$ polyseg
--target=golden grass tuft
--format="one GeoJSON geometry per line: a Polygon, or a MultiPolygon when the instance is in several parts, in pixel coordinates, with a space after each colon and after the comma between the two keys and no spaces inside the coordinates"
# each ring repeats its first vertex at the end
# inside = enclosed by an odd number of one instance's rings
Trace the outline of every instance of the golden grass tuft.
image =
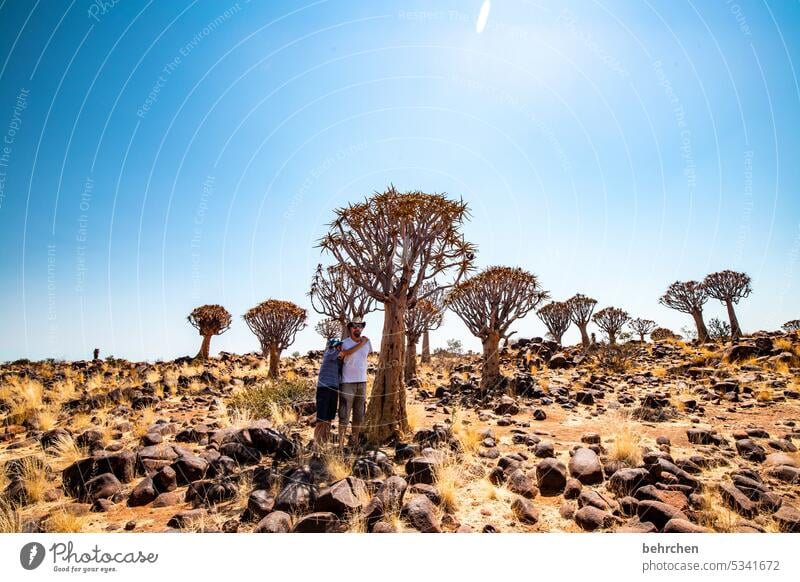
{"type": "Polygon", "coordinates": [[[151,406],[147,406],[140,409],[140,417],[134,424],[132,432],[137,438],[141,438],[148,433],[154,422],[155,418],[155,409],[151,406]]]}
{"type": "Polygon", "coordinates": [[[44,521],[44,528],[47,533],[79,533],[84,531],[88,520],[86,516],[80,515],[70,511],[64,505],[52,511],[44,521]]]}
{"type": "MultiPolygon", "coordinates": [[[[368,526],[364,509],[351,512],[346,518],[347,523],[346,528],[346,533],[368,533],[368,526]]],[[[357,498],[362,508],[366,507],[371,499],[369,492],[366,487],[360,487],[355,492],[357,498]]]]}
{"type": "Polygon", "coordinates": [[[46,406],[36,412],[35,422],[38,429],[42,431],[48,431],[52,429],[56,426],[58,420],[59,410],[56,406],[46,406]]]}
{"type": "Polygon", "coordinates": [[[435,466],[434,475],[435,481],[435,485],[441,499],[441,509],[447,512],[455,512],[458,508],[462,499],[466,477],[465,470],[463,462],[452,455],[447,455],[441,463],[435,466]]]}
{"type": "Polygon", "coordinates": [[[463,451],[469,453],[476,453],[483,439],[478,431],[467,423],[465,418],[466,414],[464,410],[455,406],[452,411],[451,422],[451,432],[463,451]]]}
{"type": "Polygon", "coordinates": [[[409,404],[406,411],[407,413],[408,423],[411,433],[414,433],[424,426],[426,413],[424,409],[424,406],[416,404],[409,404]]]}
{"type": "Polygon", "coordinates": [[[329,474],[332,482],[338,481],[351,475],[351,465],[348,459],[344,457],[344,455],[337,450],[332,450],[324,456],[324,461],[327,473],[329,474]]]}
{"type": "Polygon", "coordinates": [[[274,401],[269,403],[268,408],[268,417],[276,427],[280,429],[292,426],[298,421],[298,415],[292,406],[287,404],[281,404],[274,401]]]}
{"type": "Polygon", "coordinates": [[[737,513],[731,510],[726,506],[717,492],[706,490],[703,495],[703,502],[700,508],[698,521],[700,525],[711,529],[716,532],[728,533],[732,532],[740,521],[740,518],[737,513]]]}
{"type": "Polygon", "coordinates": [[[772,402],[775,398],[775,394],[774,390],[770,387],[765,386],[760,388],[755,391],[755,398],[757,402],[763,402],[761,403],[772,402]]]}
{"type": "Polygon", "coordinates": [[[661,366],[660,366],[653,368],[651,372],[654,377],[659,378],[663,378],[667,376],[668,375],[668,371],[665,367],[661,366]]]}
{"type": "Polygon", "coordinates": [[[77,445],[72,437],[68,435],[60,435],[47,450],[47,454],[50,458],[55,468],[62,469],[81,459],[87,457],[88,453],[77,445]]]}
{"type": "Polygon", "coordinates": [[[246,428],[252,424],[254,420],[249,409],[238,407],[232,407],[224,409],[223,423],[232,428],[241,429],[246,428]]]}
{"type": "Polygon", "coordinates": [[[48,483],[44,459],[39,455],[31,455],[21,459],[19,466],[19,475],[22,482],[29,501],[32,503],[38,503],[44,499],[44,495],[48,488],[48,483]]]}
{"type": "Polygon", "coordinates": [[[18,533],[22,531],[22,518],[17,506],[7,501],[0,497],[0,534],[7,533],[18,533]]]}
{"type": "Polygon", "coordinates": [[[637,467],[642,460],[641,438],[636,426],[629,421],[616,424],[618,428],[613,434],[613,440],[609,454],[611,459],[623,462],[632,467],[637,467]]]}
{"type": "Polygon", "coordinates": [[[92,425],[91,416],[85,413],[78,413],[73,415],[70,422],[70,427],[75,430],[78,431],[88,428],[92,425]]]}

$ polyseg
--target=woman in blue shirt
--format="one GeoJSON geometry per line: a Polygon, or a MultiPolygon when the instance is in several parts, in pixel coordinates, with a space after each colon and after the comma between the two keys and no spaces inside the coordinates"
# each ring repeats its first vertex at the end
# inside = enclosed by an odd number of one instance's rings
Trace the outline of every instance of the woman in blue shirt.
{"type": "Polygon", "coordinates": [[[319,372],[316,390],[316,423],[314,433],[314,448],[319,451],[327,442],[329,438],[331,423],[337,412],[338,406],[338,396],[340,385],[342,360],[339,358],[342,342],[339,338],[331,338],[327,344],[327,348],[324,352],[319,372]]]}

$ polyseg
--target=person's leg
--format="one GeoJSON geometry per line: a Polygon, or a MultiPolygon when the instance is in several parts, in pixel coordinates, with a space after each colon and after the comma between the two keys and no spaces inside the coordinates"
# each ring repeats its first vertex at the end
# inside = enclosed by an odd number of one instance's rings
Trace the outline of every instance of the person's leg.
{"type": "Polygon", "coordinates": [[[353,409],[353,417],[352,436],[354,445],[358,446],[360,433],[362,429],[364,421],[366,408],[366,383],[354,384],[353,409]]]}
{"type": "Polygon", "coordinates": [[[338,429],[339,437],[339,445],[340,449],[344,447],[345,439],[348,425],[350,421],[350,417],[353,409],[354,395],[354,389],[355,385],[350,383],[343,383],[340,385],[339,398],[339,425],[338,429]]]}

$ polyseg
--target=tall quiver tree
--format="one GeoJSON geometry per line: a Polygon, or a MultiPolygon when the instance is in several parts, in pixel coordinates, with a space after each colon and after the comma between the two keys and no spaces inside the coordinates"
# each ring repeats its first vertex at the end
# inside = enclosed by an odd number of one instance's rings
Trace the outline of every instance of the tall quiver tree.
{"type": "Polygon", "coordinates": [[[258,337],[264,356],[269,356],[269,377],[278,378],[281,372],[279,367],[281,352],[290,346],[294,341],[296,333],[305,327],[306,310],[291,302],[271,299],[261,303],[247,311],[243,317],[253,333],[258,337]]]}
{"type": "Polygon", "coordinates": [[[563,335],[569,327],[571,320],[571,310],[569,306],[566,302],[561,302],[555,301],[545,305],[537,311],[537,315],[547,328],[554,341],[561,345],[563,335]]]}
{"type": "Polygon", "coordinates": [[[406,332],[406,347],[404,373],[404,379],[407,385],[416,375],[417,367],[416,356],[417,344],[421,335],[426,331],[436,329],[440,326],[443,320],[443,307],[441,294],[435,299],[419,299],[412,308],[408,309],[405,316],[406,332]]]}
{"type": "Polygon", "coordinates": [[[729,270],[709,274],[705,277],[703,284],[709,296],[718,300],[726,305],[731,329],[731,339],[738,339],[742,333],[733,305],[738,303],[740,299],[748,297],[752,291],[750,284],[752,279],[746,274],[729,270]]]}
{"type": "Polygon", "coordinates": [[[311,286],[308,294],[313,308],[319,314],[335,320],[340,323],[340,337],[344,338],[347,334],[346,323],[350,320],[356,321],[361,320],[369,313],[375,310],[375,300],[354,279],[350,277],[347,270],[341,265],[336,264],[323,269],[323,265],[318,265],[312,280],[311,286]]]}
{"type": "Polygon", "coordinates": [[[429,334],[429,330],[426,329],[422,335],[422,342],[421,357],[420,359],[422,363],[430,363],[431,361],[430,339],[429,334]]]}
{"type": "Polygon", "coordinates": [[[704,322],[702,313],[704,304],[709,299],[704,285],[695,281],[691,281],[683,282],[677,281],[670,285],[664,295],[659,299],[659,303],[665,306],[678,311],[689,314],[693,317],[697,330],[698,342],[706,342],[709,338],[708,332],[704,322]]]}
{"type": "Polygon", "coordinates": [[[620,308],[612,307],[607,307],[594,314],[593,319],[596,325],[606,333],[610,345],[616,344],[616,339],[623,326],[629,321],[630,317],[628,313],[620,308]]]}
{"type": "Polygon", "coordinates": [[[571,320],[579,329],[581,334],[581,338],[583,346],[588,346],[592,343],[587,331],[587,327],[591,319],[592,314],[597,302],[595,299],[586,296],[579,293],[566,301],[570,308],[571,320]]]}
{"type": "Polygon", "coordinates": [[[211,337],[215,335],[220,335],[229,329],[232,322],[231,314],[223,307],[219,305],[213,304],[211,305],[205,305],[195,308],[189,315],[187,319],[199,332],[203,339],[200,350],[196,356],[204,361],[209,358],[211,337]]]}
{"type": "Polygon", "coordinates": [[[517,320],[523,317],[549,296],[543,291],[536,276],[519,268],[494,266],[487,269],[454,287],[447,297],[446,306],[455,312],[464,322],[472,334],[482,340],[483,350],[483,362],[481,382],[481,389],[485,391],[496,387],[501,379],[499,364],[499,342],[508,332],[509,327],[517,320]]]}
{"type": "Polygon", "coordinates": [[[327,348],[327,341],[341,335],[342,328],[338,320],[332,318],[328,318],[322,320],[315,325],[315,330],[320,336],[324,338],[327,348]]]}
{"type": "Polygon", "coordinates": [[[631,319],[628,323],[628,327],[639,336],[641,342],[645,342],[645,336],[655,330],[657,326],[656,322],[652,320],[636,317],[638,318],[631,319]]]}
{"type": "Polygon", "coordinates": [[[391,437],[408,431],[404,384],[402,376],[405,352],[405,313],[418,300],[427,299],[421,289],[426,282],[452,275],[455,283],[471,268],[475,250],[474,246],[464,240],[460,228],[468,216],[467,205],[462,201],[451,200],[444,195],[419,192],[400,193],[392,186],[385,192],[376,194],[362,202],[335,210],[335,219],[329,226],[329,232],[320,242],[320,246],[334,256],[345,271],[370,296],[383,304],[385,313],[379,360],[367,410],[367,438],[372,443],[382,443],[391,437]]]}

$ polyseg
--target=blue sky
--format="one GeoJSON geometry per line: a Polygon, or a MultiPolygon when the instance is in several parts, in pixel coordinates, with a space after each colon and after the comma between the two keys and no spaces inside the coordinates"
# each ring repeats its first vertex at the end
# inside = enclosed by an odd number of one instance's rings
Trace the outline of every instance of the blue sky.
{"type": "MultiPolygon", "coordinates": [[[[184,318],[195,305],[221,302],[236,316],[231,330],[212,342],[212,350],[251,351],[259,345],[239,316],[253,304],[273,296],[311,307],[304,293],[321,254],[315,245],[336,207],[388,186],[448,193],[467,201],[473,215],[464,232],[479,248],[478,265],[519,265],[536,273],[554,298],[563,299],[579,291],[677,330],[692,320],[656,303],[667,284],[729,267],[752,275],[754,293],[738,307],[744,330],[771,329],[799,315],[800,247],[799,145],[800,95],[797,77],[800,7],[797,2],[538,2],[493,0],[485,30],[475,30],[482,0],[422,2],[192,2],[58,2],[3,0],[0,4],[0,314],[6,332],[0,336],[0,359],[90,356],[92,348],[130,359],[168,358],[197,352],[200,339],[184,318]]],[[[461,336],[468,348],[479,346],[454,314],[447,314],[445,325],[431,336],[435,346],[461,336]]],[[[313,315],[291,351],[318,348],[313,315]]],[[[533,313],[516,325],[521,336],[545,333],[533,313]]],[[[378,340],[380,314],[368,318],[368,333],[378,340]]],[[[709,302],[706,318],[725,315],[720,305],[709,302]]]]}

